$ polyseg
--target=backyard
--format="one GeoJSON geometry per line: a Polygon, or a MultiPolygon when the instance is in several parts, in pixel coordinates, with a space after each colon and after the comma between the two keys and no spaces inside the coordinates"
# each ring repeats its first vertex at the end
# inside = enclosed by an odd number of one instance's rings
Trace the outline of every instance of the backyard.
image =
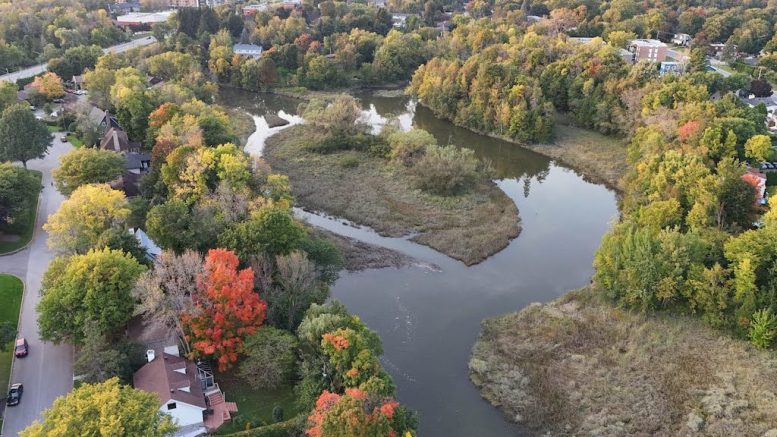
{"type": "Polygon", "coordinates": [[[292,385],[288,385],[272,390],[254,390],[242,379],[237,376],[233,370],[216,375],[216,379],[225,396],[226,401],[237,402],[238,412],[234,414],[232,421],[225,424],[219,429],[219,434],[229,434],[274,423],[272,416],[272,411],[276,405],[281,407],[283,411],[283,420],[287,420],[297,415],[296,400],[292,385]]]}

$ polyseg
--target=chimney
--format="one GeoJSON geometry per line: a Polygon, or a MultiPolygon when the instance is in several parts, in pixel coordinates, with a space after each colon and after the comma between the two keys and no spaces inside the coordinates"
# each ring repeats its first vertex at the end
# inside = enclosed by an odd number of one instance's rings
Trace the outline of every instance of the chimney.
{"type": "Polygon", "coordinates": [[[146,352],[148,362],[152,362],[154,360],[155,356],[155,351],[152,349],[148,349],[146,352]]]}

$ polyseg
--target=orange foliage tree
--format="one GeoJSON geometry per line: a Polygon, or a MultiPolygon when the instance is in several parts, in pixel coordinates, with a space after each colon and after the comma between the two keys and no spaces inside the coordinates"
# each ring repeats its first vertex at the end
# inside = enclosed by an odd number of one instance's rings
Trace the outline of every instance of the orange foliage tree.
{"type": "Polygon", "coordinates": [[[66,93],[61,78],[56,73],[48,72],[40,76],[36,76],[31,86],[40,93],[46,96],[47,99],[51,99],[61,97],[66,93]]]}
{"type": "Polygon", "coordinates": [[[324,391],[319,397],[313,410],[308,418],[308,427],[306,434],[310,437],[357,437],[364,436],[387,437],[408,437],[415,436],[415,419],[398,402],[391,398],[373,399],[365,392],[357,389],[347,389],[344,395],[324,391]]]}
{"type": "Polygon", "coordinates": [[[238,354],[242,352],[245,337],[255,332],[264,323],[267,305],[253,289],[254,274],[251,268],[238,270],[239,259],[233,252],[223,249],[211,249],[205,260],[203,273],[198,280],[198,286],[194,297],[194,311],[183,316],[183,322],[188,328],[194,355],[208,356],[217,359],[220,371],[226,370],[237,360],[238,354]]]}

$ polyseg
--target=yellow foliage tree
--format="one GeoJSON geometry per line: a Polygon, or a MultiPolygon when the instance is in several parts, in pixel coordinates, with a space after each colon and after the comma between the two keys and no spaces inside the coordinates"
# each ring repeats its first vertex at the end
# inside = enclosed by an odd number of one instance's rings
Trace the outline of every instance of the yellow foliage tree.
{"type": "Polygon", "coordinates": [[[114,227],[122,227],[130,213],[127,201],[123,193],[112,189],[106,184],[88,184],[80,187],[73,192],[70,198],[64,201],[57,212],[51,215],[43,228],[49,233],[48,244],[50,248],[77,253],[86,253],[97,241],[104,232],[114,227]]]}
{"type": "Polygon", "coordinates": [[[21,437],[88,436],[136,436],[159,437],[172,435],[176,428],[170,416],[160,412],[156,395],[139,390],[120,384],[117,377],[98,384],[84,384],[67,395],[55,400],[53,406],[43,412],[43,422],[36,421],[20,433],[21,437]]]}
{"type": "Polygon", "coordinates": [[[61,97],[65,94],[64,86],[60,77],[55,73],[49,72],[37,77],[36,76],[31,86],[46,97],[47,99],[51,99],[61,97]]]}

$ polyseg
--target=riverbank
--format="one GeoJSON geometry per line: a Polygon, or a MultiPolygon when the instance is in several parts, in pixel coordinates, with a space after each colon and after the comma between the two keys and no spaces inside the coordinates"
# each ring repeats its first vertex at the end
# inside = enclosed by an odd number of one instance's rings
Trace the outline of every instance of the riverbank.
{"type": "Polygon", "coordinates": [[[297,125],[283,130],[266,141],[264,157],[275,171],[288,175],[298,204],[308,209],[319,211],[370,227],[383,235],[395,237],[413,235],[412,240],[431,247],[468,265],[475,264],[500,251],[520,232],[518,211],[513,201],[492,182],[481,182],[467,194],[453,197],[441,197],[428,195],[414,188],[406,171],[368,153],[352,150],[323,154],[307,151],[303,145],[322,140],[322,134],[311,126],[297,125]]]}
{"type": "Polygon", "coordinates": [[[335,245],[343,256],[343,270],[350,272],[362,271],[370,269],[393,268],[400,268],[415,265],[421,265],[419,261],[412,257],[390,249],[366,243],[356,239],[341,235],[319,228],[315,228],[314,232],[319,236],[327,239],[335,245]]]}
{"type": "Polygon", "coordinates": [[[538,433],[581,435],[689,435],[697,432],[706,435],[777,435],[777,359],[773,352],[757,350],[745,342],[724,336],[694,318],[662,313],[647,315],[618,309],[603,301],[588,288],[570,293],[548,304],[533,304],[516,313],[485,320],[469,364],[471,380],[480,388],[482,396],[513,420],[538,433]]]}
{"type": "Polygon", "coordinates": [[[596,182],[602,183],[619,192],[623,191],[622,180],[628,169],[627,158],[627,148],[623,139],[604,135],[594,131],[570,125],[563,117],[557,117],[553,132],[553,141],[546,144],[520,144],[524,147],[557,160],[579,171],[586,177],[596,182]]]}

